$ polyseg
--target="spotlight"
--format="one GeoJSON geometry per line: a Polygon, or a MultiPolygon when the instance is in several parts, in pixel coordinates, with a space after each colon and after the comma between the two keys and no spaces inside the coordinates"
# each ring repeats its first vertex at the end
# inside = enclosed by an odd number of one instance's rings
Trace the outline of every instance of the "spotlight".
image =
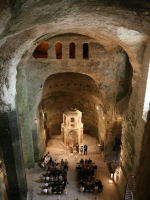
{"type": "Polygon", "coordinates": [[[110,183],[113,183],[113,180],[111,179],[110,178],[108,182],[110,183]]]}

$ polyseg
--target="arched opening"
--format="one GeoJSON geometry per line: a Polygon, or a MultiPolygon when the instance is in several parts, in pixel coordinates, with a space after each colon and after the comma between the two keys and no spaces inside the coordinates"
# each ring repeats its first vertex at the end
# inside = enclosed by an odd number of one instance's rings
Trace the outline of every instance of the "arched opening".
{"type": "Polygon", "coordinates": [[[62,43],[58,42],[57,41],[55,45],[56,55],[56,59],[62,59],[62,43]]]}
{"type": "Polygon", "coordinates": [[[69,57],[71,58],[75,58],[75,43],[70,43],[69,48],[69,57]]]}
{"type": "MultiPolygon", "coordinates": [[[[52,75],[46,80],[43,89],[43,96],[39,108],[41,118],[41,122],[43,123],[42,127],[44,128],[44,132],[49,135],[44,138],[50,138],[56,135],[61,135],[61,125],[63,118],[63,112],[67,110],[78,109],[84,114],[82,120],[84,124],[84,128],[85,132],[99,139],[98,133],[99,121],[99,117],[96,109],[94,104],[98,105],[101,104],[101,98],[100,100],[101,95],[99,90],[93,79],[92,80],[89,76],[76,73],[67,72],[65,73],[60,73],[52,75]],[[88,85],[94,90],[89,92],[89,87],[86,86],[88,85]],[[46,113],[47,117],[45,118],[42,113],[46,113]],[[93,121],[91,118],[93,115],[93,121]]],[[[71,123],[74,123],[74,117],[70,117],[71,123]]],[[[101,113],[101,107],[99,111],[101,113]]]]}
{"type": "Polygon", "coordinates": [[[33,53],[33,57],[36,58],[48,58],[48,47],[49,47],[47,42],[43,41],[42,43],[37,46],[33,53]]]}
{"type": "MultiPolygon", "coordinates": [[[[77,73],[69,72],[62,73],[61,69],[55,69],[55,63],[50,64],[49,65],[54,67],[53,72],[47,71],[52,67],[47,68],[46,74],[56,73],[60,71],[61,73],[52,75],[44,81],[47,76],[43,75],[39,84],[36,78],[33,78],[33,82],[36,86],[38,85],[38,93],[43,90],[43,94],[42,99],[39,106],[39,119],[41,129],[39,134],[43,135],[40,142],[43,142],[43,146],[46,146],[46,150],[52,149],[48,147],[54,147],[53,144],[59,149],[59,141],[62,141],[61,134],[61,126],[63,113],[66,109],[68,110],[76,108],[82,112],[83,116],[82,120],[84,124],[84,136],[94,138],[95,135],[96,140],[94,140],[93,145],[97,153],[98,145],[100,143],[99,153],[105,149],[105,140],[104,142],[105,129],[110,125],[106,123],[112,120],[106,116],[107,111],[104,106],[103,102],[99,101],[98,95],[101,88],[105,92],[106,88],[108,92],[109,87],[111,87],[97,81],[97,83],[91,83],[89,79],[85,79],[86,75],[77,73]],[[58,141],[54,140],[58,137],[58,141]]],[[[120,149],[121,127],[121,123],[116,120],[113,124],[112,128],[113,132],[108,133],[113,140],[112,142],[108,141],[108,145],[110,145],[114,152],[120,149]],[[115,135],[113,139],[114,133],[119,135],[115,135]]],[[[75,135],[75,132],[70,132],[70,144],[75,143],[71,141],[76,141],[76,137],[72,137],[75,135]]],[[[36,143],[36,137],[34,137],[34,133],[32,131],[32,136],[34,140],[32,144],[36,143]]],[[[116,101],[113,101],[111,106],[113,109],[116,101]]],[[[38,145],[34,145],[34,155],[36,149],[38,145]]],[[[94,73],[90,73],[91,77],[95,78],[94,73]]],[[[35,131],[37,127],[32,126],[35,131]]],[[[110,94],[110,97],[117,97],[110,94]]],[[[112,162],[117,161],[113,158],[112,162]]],[[[41,68],[43,63],[41,61],[41,68]]],[[[74,70],[70,69],[68,70],[72,71],[74,70]]],[[[31,105],[30,100],[30,109],[32,104],[31,105]]],[[[37,130],[37,136],[39,133],[37,130]]],[[[82,73],[88,73],[86,72],[81,72],[82,73]]],[[[117,93],[115,90],[115,94],[117,93]]],[[[116,100],[116,98],[112,99],[116,100]]],[[[55,62],[60,63],[62,62],[55,62]]],[[[31,78],[28,79],[32,80],[31,78]]]]}
{"type": "Polygon", "coordinates": [[[89,48],[88,43],[84,43],[83,46],[83,57],[84,59],[88,59],[89,57],[89,48]]]}

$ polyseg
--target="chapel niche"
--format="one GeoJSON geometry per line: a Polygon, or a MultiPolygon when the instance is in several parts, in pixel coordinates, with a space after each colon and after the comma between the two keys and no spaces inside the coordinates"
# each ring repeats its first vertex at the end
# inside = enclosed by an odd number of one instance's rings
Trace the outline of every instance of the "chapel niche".
{"type": "Polygon", "coordinates": [[[70,111],[67,111],[63,113],[63,123],[61,125],[61,132],[63,136],[63,140],[65,145],[70,147],[74,146],[78,143],[79,147],[82,143],[83,141],[83,124],[81,120],[82,118],[82,113],[78,110],[74,110],[70,111]]]}

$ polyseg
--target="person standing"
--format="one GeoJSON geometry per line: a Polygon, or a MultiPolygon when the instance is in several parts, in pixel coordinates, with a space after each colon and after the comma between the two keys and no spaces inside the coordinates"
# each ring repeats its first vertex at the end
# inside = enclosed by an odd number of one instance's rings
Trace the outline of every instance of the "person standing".
{"type": "Polygon", "coordinates": [[[76,152],[79,153],[79,144],[77,142],[76,147],[76,152]]]}
{"type": "Polygon", "coordinates": [[[87,155],[87,151],[88,147],[85,143],[84,148],[84,155],[87,155]]]}
{"type": "Polygon", "coordinates": [[[83,153],[83,145],[82,147],[81,145],[80,150],[81,156],[83,153]]]}

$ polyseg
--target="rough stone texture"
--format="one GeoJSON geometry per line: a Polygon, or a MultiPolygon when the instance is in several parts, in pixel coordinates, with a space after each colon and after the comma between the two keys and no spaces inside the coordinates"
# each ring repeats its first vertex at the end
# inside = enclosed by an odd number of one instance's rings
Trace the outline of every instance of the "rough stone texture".
{"type": "Polygon", "coordinates": [[[41,190],[40,186],[42,185],[38,182],[43,172],[37,165],[34,169],[27,170],[27,180],[29,189],[28,196],[28,200],[40,200],[41,198],[44,200],[48,199],[50,200],[54,200],[58,198],[61,200],[76,200],[77,198],[80,200],[93,200],[97,198],[99,200],[108,200],[112,199],[116,200],[120,200],[120,196],[117,189],[116,185],[113,183],[112,184],[108,183],[110,177],[110,173],[107,167],[107,163],[103,161],[103,153],[99,153],[97,146],[98,140],[94,137],[89,136],[88,134],[84,134],[83,140],[85,141],[82,141],[88,145],[88,154],[87,156],[83,156],[79,154],[71,154],[68,149],[67,150],[64,144],[63,146],[63,141],[62,136],[53,136],[51,140],[49,142],[46,151],[49,151],[53,159],[56,159],[59,163],[62,158],[67,159],[69,164],[68,179],[69,184],[67,184],[67,195],[51,195],[47,196],[43,195],[41,196],[40,194],[41,190]],[[86,192],[82,193],[79,191],[79,187],[77,183],[76,163],[80,161],[81,158],[85,159],[85,158],[89,159],[90,158],[98,167],[96,175],[97,178],[99,178],[104,186],[104,189],[102,193],[92,193],[86,192]],[[57,142],[57,146],[56,148],[56,144],[57,142]]]}
{"type": "Polygon", "coordinates": [[[9,21],[11,17],[11,10],[10,9],[8,0],[1,0],[0,9],[1,13],[0,11],[0,36],[2,34],[6,27],[8,22],[9,22],[9,21]]]}
{"type": "Polygon", "coordinates": [[[48,124],[46,128],[50,128],[50,133],[55,126],[55,132],[60,133],[60,124],[62,121],[62,114],[66,106],[75,107],[84,112],[84,116],[83,120],[85,124],[85,130],[94,135],[99,137],[102,142],[104,141],[105,127],[102,117],[106,112],[106,120],[111,120],[117,96],[120,92],[124,92],[124,88],[120,85],[125,82],[124,75],[121,77],[124,72],[121,68],[126,68],[125,65],[127,57],[124,51],[119,47],[107,52],[104,47],[91,38],[80,35],[72,34],[65,34],[46,40],[49,46],[48,54],[48,58],[46,59],[35,58],[32,56],[33,48],[27,52],[18,68],[17,97],[18,107],[22,128],[22,133],[25,163],[29,167],[33,165],[33,157],[31,153],[29,158],[29,152],[33,152],[31,133],[35,126],[34,119],[36,118],[37,108],[41,100],[42,94],[42,89],[44,82],[51,74],[55,74],[59,72],[68,72],[70,71],[88,75],[96,81],[95,86],[89,86],[90,82],[83,80],[84,76],[76,78],[74,81],[76,85],[72,85],[73,80],[75,75],[71,77],[72,76],[64,78],[69,81],[62,80],[66,86],[61,86],[61,80],[57,79],[58,83],[50,83],[45,90],[47,93],[42,95],[48,96],[52,92],[51,100],[47,98],[46,102],[50,101],[51,102],[56,102],[56,98],[59,105],[55,111],[53,103],[53,112],[49,106],[45,106],[45,110],[51,110],[51,116],[48,113],[48,121],[57,116],[57,123],[56,120],[51,121],[52,125],[48,124]],[[55,45],[58,40],[62,43],[62,59],[56,59],[55,50],[55,45]],[[72,59],[68,58],[69,54],[69,45],[73,41],[76,45],[76,58],[72,59]],[[89,59],[83,59],[82,53],[83,49],[82,44],[89,43],[89,59]],[[92,98],[85,93],[96,96],[99,100],[93,99],[92,102],[86,100],[92,98]],[[100,117],[97,117],[97,111],[95,110],[97,105],[99,106],[100,117]],[[76,91],[76,94],[72,95],[72,99],[70,98],[68,92],[76,91]],[[64,94],[59,95],[58,91],[64,91],[64,94]],[[57,97],[65,95],[65,97],[59,99],[57,97]],[[27,121],[32,120],[32,124],[27,121]],[[79,94],[78,98],[74,97],[79,94]],[[79,79],[83,79],[79,83],[79,79]]]}
{"type": "Polygon", "coordinates": [[[2,149],[4,163],[5,165],[7,176],[8,188],[7,192],[8,196],[9,199],[16,200],[22,199],[22,200],[26,198],[27,187],[26,184],[26,178],[24,164],[22,153],[21,142],[19,132],[19,128],[18,124],[17,115],[15,111],[7,113],[0,113],[0,132],[1,130],[0,139],[0,145],[2,149]]]}
{"type": "MultiPolygon", "coordinates": [[[[20,104],[22,116],[24,120],[23,125],[26,129],[24,133],[30,130],[25,138],[26,145],[29,141],[31,146],[25,150],[32,153],[31,163],[33,164],[33,141],[31,140],[32,130],[36,130],[34,120],[37,113],[36,109],[42,96],[41,83],[43,86],[46,77],[54,73],[62,72],[63,67],[67,67],[67,71],[80,72],[78,67],[76,68],[76,64],[82,64],[83,68],[82,73],[88,73],[89,76],[95,67],[91,67],[92,62],[75,63],[68,61],[62,62],[54,60],[38,61],[30,58],[35,47],[42,41],[62,34],[69,33],[80,34],[93,39],[92,43],[97,43],[104,47],[109,56],[107,58],[109,62],[116,61],[116,68],[120,60],[114,59],[118,55],[114,49],[118,49],[118,45],[125,50],[128,56],[133,70],[132,83],[132,92],[129,99],[122,99],[120,103],[120,107],[117,113],[123,110],[122,106],[125,102],[128,106],[124,111],[121,162],[121,175],[119,184],[122,195],[124,190],[127,176],[131,174],[135,175],[139,160],[140,155],[144,129],[144,123],[142,120],[142,113],[146,83],[147,71],[149,60],[150,49],[148,45],[150,26],[149,10],[144,10],[145,5],[149,6],[148,1],[141,2],[137,0],[131,2],[126,1],[125,5],[139,5],[143,4],[142,9],[137,11],[136,8],[129,10],[113,6],[107,6],[99,1],[75,1],[77,0],[69,1],[65,0],[61,1],[17,1],[11,2],[11,10],[7,3],[3,6],[1,14],[6,17],[6,21],[4,20],[0,21],[3,27],[1,30],[0,53],[0,78],[1,82],[0,89],[0,111],[16,110],[15,100],[16,94],[16,75],[18,71],[21,77],[25,73],[25,78],[30,77],[30,70],[27,74],[24,69],[34,65],[37,67],[37,75],[31,79],[37,83],[35,89],[33,83],[33,89],[34,93],[30,93],[28,90],[31,83],[29,79],[25,79],[26,84],[24,89],[28,92],[21,91],[24,87],[17,87],[18,96],[25,97],[25,109],[23,109],[24,103],[20,104]],[[34,105],[30,103],[28,97],[32,95],[37,97],[34,105]],[[54,64],[57,69],[52,71],[54,64]],[[13,13],[10,21],[11,12],[13,13]],[[31,114],[33,108],[34,112],[31,114]],[[29,124],[30,119],[32,123],[29,124]],[[115,54],[116,56],[110,57],[115,54]],[[43,75],[42,79],[39,78],[43,75]],[[37,90],[37,85],[39,89],[37,90]]],[[[99,76],[101,72],[97,70],[95,74],[92,78],[98,83],[103,76],[99,76]]],[[[110,111],[107,116],[112,117],[115,109],[110,111]]],[[[101,84],[102,89],[105,89],[106,84],[101,84]]],[[[113,96],[110,92],[107,98],[113,96]]],[[[18,84],[22,81],[18,78],[18,84]]],[[[35,71],[33,67],[31,74],[35,71]]],[[[114,72],[112,68],[110,75],[114,72]]],[[[103,69],[106,73],[107,68],[103,69]]],[[[25,136],[22,133],[22,138],[25,136]]],[[[115,82],[120,83],[119,80],[115,82]]],[[[23,133],[23,129],[20,131],[23,133]]]]}
{"type": "MultiPolygon", "coordinates": [[[[84,124],[84,130],[86,133],[89,132],[89,134],[93,135],[98,136],[98,132],[94,129],[98,128],[98,114],[96,108],[97,105],[101,111],[102,102],[98,99],[102,96],[99,94],[99,90],[94,82],[90,77],[76,73],[61,73],[63,74],[58,74],[51,76],[46,80],[43,91],[43,99],[41,103],[41,107],[45,113],[46,111],[47,116],[47,126],[51,135],[55,134],[59,134],[61,133],[60,126],[62,122],[62,115],[65,110],[70,110],[68,109],[76,108],[80,110],[82,112],[83,116],[82,120],[84,124]]],[[[102,117],[101,115],[100,118],[102,117]]]]}
{"type": "Polygon", "coordinates": [[[148,199],[150,195],[150,181],[149,170],[150,162],[149,151],[148,151],[150,144],[150,125],[150,113],[149,111],[147,119],[147,123],[145,124],[145,128],[144,135],[143,139],[141,152],[140,161],[141,164],[139,166],[136,174],[136,178],[137,182],[136,183],[137,187],[136,191],[137,195],[137,199],[140,200],[144,199],[148,199]]]}

